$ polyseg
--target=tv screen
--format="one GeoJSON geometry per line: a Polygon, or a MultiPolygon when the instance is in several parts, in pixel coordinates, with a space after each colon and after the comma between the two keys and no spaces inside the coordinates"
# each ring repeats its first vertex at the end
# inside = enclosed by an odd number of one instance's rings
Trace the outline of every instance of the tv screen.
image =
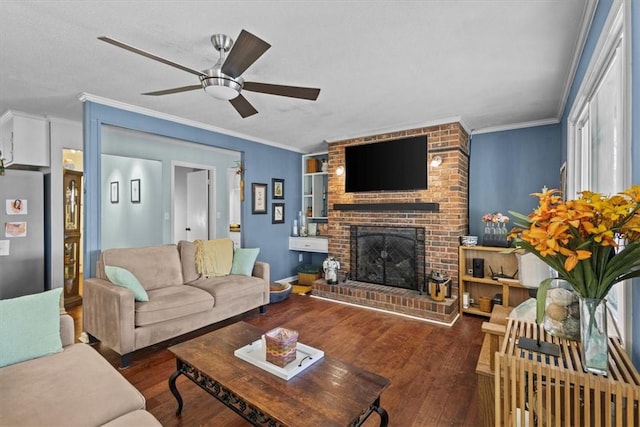
{"type": "Polygon", "coordinates": [[[345,192],[388,191],[427,189],[427,137],[424,135],[415,137],[376,143],[345,147],[345,192]]]}

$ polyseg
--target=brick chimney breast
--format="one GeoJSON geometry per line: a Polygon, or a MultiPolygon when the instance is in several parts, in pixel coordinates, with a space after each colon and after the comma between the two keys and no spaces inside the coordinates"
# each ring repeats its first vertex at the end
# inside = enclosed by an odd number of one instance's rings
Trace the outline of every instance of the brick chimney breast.
{"type": "Polygon", "coordinates": [[[425,231],[425,271],[435,270],[452,278],[453,292],[457,297],[458,273],[458,256],[459,236],[466,234],[468,229],[468,170],[469,166],[468,135],[460,123],[449,123],[435,126],[357,138],[330,143],[328,149],[329,166],[328,191],[329,255],[334,257],[344,266],[350,265],[350,225],[423,227],[425,231]],[[379,142],[426,134],[428,147],[427,163],[428,177],[428,189],[422,190],[351,193],[344,193],[344,175],[336,176],[336,167],[345,165],[344,152],[347,146],[379,142]],[[436,203],[440,206],[437,212],[425,210],[367,211],[334,209],[335,204],[370,204],[375,203],[436,203]],[[437,167],[430,167],[431,158],[436,155],[442,157],[442,163],[437,167]]]}

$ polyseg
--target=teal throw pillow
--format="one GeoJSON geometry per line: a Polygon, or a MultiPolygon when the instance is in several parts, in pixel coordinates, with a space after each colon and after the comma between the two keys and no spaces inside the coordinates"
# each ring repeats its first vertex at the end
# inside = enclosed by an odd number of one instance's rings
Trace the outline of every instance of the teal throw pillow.
{"type": "Polygon", "coordinates": [[[234,274],[241,275],[251,276],[254,266],[256,260],[260,250],[259,248],[237,248],[234,253],[232,266],[230,274],[234,274]]]}
{"type": "Polygon", "coordinates": [[[62,351],[62,345],[60,335],[60,302],[62,287],[44,292],[0,301],[0,367],[44,356],[62,351]]]}
{"type": "Polygon", "coordinates": [[[123,287],[132,291],[136,301],[150,301],[147,292],[135,276],[129,270],[115,266],[105,266],[105,273],[109,280],[114,284],[123,287]]]}

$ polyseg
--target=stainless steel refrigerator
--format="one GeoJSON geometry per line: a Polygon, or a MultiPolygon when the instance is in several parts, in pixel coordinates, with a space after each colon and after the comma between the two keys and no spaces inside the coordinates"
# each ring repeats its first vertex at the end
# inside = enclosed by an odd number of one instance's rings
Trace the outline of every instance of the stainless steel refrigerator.
{"type": "Polygon", "coordinates": [[[45,291],[45,247],[44,224],[44,177],[43,172],[7,169],[0,179],[0,299],[6,299],[45,291]]]}

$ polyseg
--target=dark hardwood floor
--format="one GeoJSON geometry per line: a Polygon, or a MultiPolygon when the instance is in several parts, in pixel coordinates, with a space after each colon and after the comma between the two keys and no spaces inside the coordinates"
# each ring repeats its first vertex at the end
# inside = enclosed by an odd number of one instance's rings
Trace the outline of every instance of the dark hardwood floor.
{"type": "MultiPolygon", "coordinates": [[[[261,315],[255,310],[247,314],[162,344],[135,352],[130,368],[120,371],[146,398],[147,408],[165,426],[248,426],[240,417],[183,377],[179,378],[177,384],[186,403],[181,416],[175,417],[176,402],[168,387],[168,379],[175,369],[175,360],[166,347],[242,319],[266,331],[279,325],[299,331],[300,342],[320,348],[327,354],[389,378],[392,384],[382,395],[381,404],[389,412],[390,426],[475,426],[479,424],[475,367],[483,338],[480,329],[483,318],[466,315],[451,328],[304,296],[292,295],[289,299],[269,307],[267,314],[261,315]]],[[[118,355],[98,343],[94,347],[116,368],[119,363],[118,355]]],[[[76,322],[78,336],[81,330],[81,306],[68,310],[76,322]]],[[[377,426],[380,418],[374,413],[364,426],[377,426]]],[[[287,396],[272,397],[286,400],[287,396]]]]}

